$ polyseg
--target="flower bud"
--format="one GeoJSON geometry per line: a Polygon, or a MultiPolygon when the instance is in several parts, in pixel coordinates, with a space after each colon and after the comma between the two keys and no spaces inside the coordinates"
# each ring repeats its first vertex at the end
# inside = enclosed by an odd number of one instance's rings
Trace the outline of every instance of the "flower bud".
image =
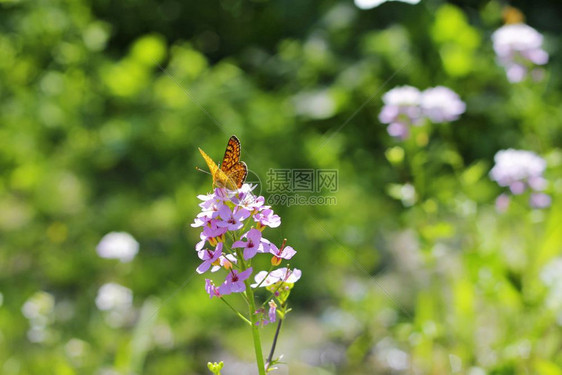
{"type": "Polygon", "coordinates": [[[271,263],[273,266],[277,266],[281,263],[282,259],[276,256],[273,256],[271,259],[271,263]]]}
{"type": "Polygon", "coordinates": [[[231,270],[232,268],[232,264],[229,260],[225,258],[222,262],[223,267],[227,270],[231,270]]]}

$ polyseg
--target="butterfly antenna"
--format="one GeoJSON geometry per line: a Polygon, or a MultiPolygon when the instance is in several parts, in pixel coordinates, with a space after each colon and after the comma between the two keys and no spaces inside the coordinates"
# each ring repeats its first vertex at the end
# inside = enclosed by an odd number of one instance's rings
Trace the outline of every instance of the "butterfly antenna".
{"type": "Polygon", "coordinates": [[[210,175],[211,173],[196,166],[195,168],[197,171],[205,173],[210,175]]]}

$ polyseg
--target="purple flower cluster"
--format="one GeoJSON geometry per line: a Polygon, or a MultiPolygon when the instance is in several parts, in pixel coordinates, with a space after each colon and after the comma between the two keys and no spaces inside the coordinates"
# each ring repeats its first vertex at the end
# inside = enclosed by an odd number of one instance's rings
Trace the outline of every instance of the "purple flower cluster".
{"type": "Polygon", "coordinates": [[[388,125],[387,130],[390,135],[396,138],[403,140],[409,137],[411,126],[419,126],[423,125],[425,119],[429,119],[432,123],[440,123],[454,121],[465,111],[466,105],[454,91],[442,86],[427,89],[422,92],[416,88],[411,86],[397,87],[387,92],[383,97],[384,105],[379,115],[379,120],[383,123],[388,125]]]}
{"type": "Polygon", "coordinates": [[[506,70],[507,77],[510,82],[521,82],[526,76],[530,70],[535,78],[539,78],[541,71],[536,69],[536,65],[543,65],[548,62],[549,56],[547,52],[542,49],[543,36],[533,28],[525,24],[510,24],[502,27],[495,31],[492,36],[493,46],[496,53],[499,64],[503,66],[506,70]]]}
{"type": "MultiPolygon", "coordinates": [[[[211,279],[207,279],[205,288],[210,297],[221,297],[228,294],[244,292],[246,288],[246,280],[251,277],[253,270],[250,263],[257,254],[272,254],[271,262],[272,266],[277,266],[284,260],[290,260],[297,252],[291,247],[284,244],[279,248],[270,241],[263,237],[263,229],[268,228],[277,228],[281,223],[280,217],[274,213],[270,206],[266,206],[264,197],[252,194],[253,187],[245,183],[239,190],[233,191],[223,188],[217,188],[210,194],[199,196],[201,210],[191,227],[201,227],[200,241],[195,247],[202,262],[197,268],[197,272],[201,274],[208,271],[215,272],[223,268],[228,272],[225,281],[217,287],[211,279]]],[[[265,272],[270,278],[274,278],[279,273],[290,273],[299,277],[286,278],[279,277],[277,281],[288,284],[296,282],[300,276],[299,269],[289,270],[285,268],[280,269],[260,272],[260,276],[265,272]]],[[[258,287],[262,280],[256,277],[256,283],[252,287],[258,287]]],[[[275,315],[275,310],[270,306],[270,315],[275,315]]],[[[270,316],[268,322],[273,321],[270,316]]]]}
{"type": "MultiPolygon", "coordinates": [[[[543,174],[546,168],[546,161],[536,154],[530,151],[520,150],[509,149],[496,152],[494,159],[496,163],[490,172],[491,179],[497,182],[500,186],[509,187],[512,194],[517,195],[522,194],[529,189],[531,191],[530,200],[531,206],[537,208],[544,208],[550,206],[551,200],[550,196],[541,192],[546,188],[547,182],[544,178],[543,174]]],[[[504,211],[509,204],[509,195],[501,194],[495,202],[499,211],[504,211]]]]}

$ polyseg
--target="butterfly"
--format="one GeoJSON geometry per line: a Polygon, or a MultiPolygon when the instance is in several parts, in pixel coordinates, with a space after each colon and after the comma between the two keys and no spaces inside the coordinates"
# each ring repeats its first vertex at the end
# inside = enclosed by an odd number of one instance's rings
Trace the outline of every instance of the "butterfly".
{"type": "Polygon", "coordinates": [[[233,135],[229,139],[222,162],[219,167],[200,147],[199,150],[201,154],[208,166],[213,179],[213,184],[218,187],[221,188],[225,187],[230,190],[236,190],[240,188],[246,179],[248,172],[247,166],[244,162],[240,160],[241,144],[237,137],[233,135]]]}

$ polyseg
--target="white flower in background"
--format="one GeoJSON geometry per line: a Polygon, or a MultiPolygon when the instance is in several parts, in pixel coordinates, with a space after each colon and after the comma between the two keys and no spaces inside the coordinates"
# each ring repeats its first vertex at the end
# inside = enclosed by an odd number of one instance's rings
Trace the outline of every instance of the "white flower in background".
{"type": "Polygon", "coordinates": [[[99,288],[95,302],[97,307],[102,311],[117,310],[127,310],[131,308],[133,299],[133,295],[130,289],[115,283],[108,283],[99,288]]]}
{"type": "Polygon", "coordinates": [[[443,86],[437,86],[437,87],[426,89],[421,95],[421,107],[424,114],[426,116],[434,123],[450,122],[458,119],[461,114],[465,112],[466,108],[466,105],[455,92],[448,88],[443,86]]]}
{"type": "Polygon", "coordinates": [[[155,344],[155,345],[168,349],[172,348],[174,345],[174,335],[172,330],[169,325],[165,323],[160,323],[162,324],[155,325],[152,330],[152,338],[155,344]]]}
{"type": "Polygon", "coordinates": [[[556,257],[551,262],[544,266],[540,274],[540,277],[544,284],[549,287],[557,287],[562,288],[562,257],[556,257]]]}
{"type": "Polygon", "coordinates": [[[374,349],[374,353],[379,363],[385,367],[390,370],[399,372],[407,370],[410,366],[410,356],[405,352],[397,348],[395,344],[391,338],[385,337],[375,345],[374,349]]]}
{"type": "Polygon", "coordinates": [[[105,258],[111,258],[118,259],[122,262],[128,262],[132,261],[138,252],[139,248],[139,244],[133,237],[133,236],[125,232],[110,232],[104,236],[97,246],[97,252],[100,257],[105,258]]]}
{"type": "Polygon", "coordinates": [[[559,312],[562,317],[562,257],[557,257],[544,266],[540,273],[540,277],[544,284],[548,287],[549,291],[546,302],[548,307],[559,312]]]}
{"type": "MultiPolygon", "coordinates": [[[[85,356],[88,347],[88,343],[82,340],[76,338],[72,338],[66,343],[64,347],[66,355],[75,361],[81,359],[85,356]]],[[[80,361],[76,363],[81,363],[80,361]]]]}
{"type": "Polygon", "coordinates": [[[24,304],[21,310],[24,316],[28,319],[31,326],[27,333],[28,339],[32,342],[38,343],[46,341],[49,335],[48,326],[52,321],[55,304],[55,298],[50,294],[40,290],[30,297],[24,304]]]}
{"type": "Polygon", "coordinates": [[[40,291],[31,296],[24,304],[22,307],[22,312],[25,317],[30,320],[40,319],[49,315],[53,312],[55,302],[54,297],[50,294],[44,291],[40,291]]]}
{"type": "Polygon", "coordinates": [[[328,90],[318,90],[320,91],[304,92],[298,94],[293,97],[293,102],[296,112],[301,115],[314,119],[326,119],[336,115],[336,104],[328,90]]]}
{"type": "Polygon", "coordinates": [[[493,46],[496,53],[499,64],[503,66],[506,70],[507,75],[509,82],[518,82],[522,81],[530,70],[533,70],[536,65],[543,65],[548,62],[549,56],[547,52],[542,49],[543,36],[533,28],[525,24],[520,23],[505,25],[494,32],[492,36],[493,46]]]}
{"type": "Polygon", "coordinates": [[[108,324],[113,327],[120,327],[126,324],[132,316],[134,311],[132,306],[133,298],[133,294],[130,289],[116,283],[107,283],[99,288],[95,302],[98,309],[106,312],[105,319],[108,324]]]}
{"type": "Polygon", "coordinates": [[[398,1],[414,5],[419,3],[422,0],[354,0],[355,4],[358,8],[363,9],[371,9],[376,7],[386,2],[393,1],[398,1]]]}

